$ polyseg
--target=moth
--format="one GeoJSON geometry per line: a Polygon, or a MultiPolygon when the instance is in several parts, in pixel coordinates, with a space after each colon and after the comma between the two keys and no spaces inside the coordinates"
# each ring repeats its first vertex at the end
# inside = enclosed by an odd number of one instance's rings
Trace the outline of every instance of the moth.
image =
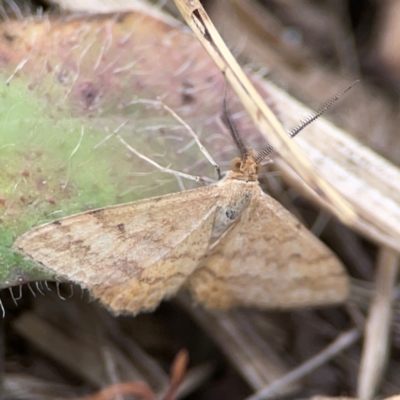
{"type": "Polygon", "coordinates": [[[251,306],[270,309],[277,308],[285,309],[341,303],[348,295],[349,281],[345,269],[332,252],[278,202],[263,192],[258,181],[261,162],[269,155],[270,147],[257,154],[244,146],[227,112],[226,117],[233,138],[240,152],[240,157],[233,159],[231,170],[217,183],[195,189],[80,213],[36,227],[16,239],[14,247],[34,261],[44,266],[55,274],[79,284],[115,313],[137,313],[154,309],[164,299],[169,298],[182,289],[189,289],[195,301],[207,307],[225,309],[236,306],[251,306]]]}

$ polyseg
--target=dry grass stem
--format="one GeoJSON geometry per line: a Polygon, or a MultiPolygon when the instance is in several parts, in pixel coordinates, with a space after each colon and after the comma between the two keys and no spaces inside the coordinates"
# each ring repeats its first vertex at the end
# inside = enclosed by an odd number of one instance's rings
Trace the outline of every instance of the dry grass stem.
{"type": "Polygon", "coordinates": [[[390,344],[389,334],[391,329],[394,295],[399,265],[399,255],[396,251],[386,248],[381,248],[377,263],[376,286],[373,300],[369,310],[369,315],[366,322],[364,345],[359,373],[358,392],[359,399],[368,400],[373,399],[376,393],[385,370],[390,344]]]}
{"type": "Polygon", "coordinates": [[[308,361],[304,363],[267,387],[260,390],[256,393],[245,400],[260,400],[276,398],[277,394],[288,385],[290,385],[299,380],[334,357],[339,353],[352,345],[360,338],[361,334],[357,327],[347,332],[341,333],[336,340],[317,355],[308,361]]]}

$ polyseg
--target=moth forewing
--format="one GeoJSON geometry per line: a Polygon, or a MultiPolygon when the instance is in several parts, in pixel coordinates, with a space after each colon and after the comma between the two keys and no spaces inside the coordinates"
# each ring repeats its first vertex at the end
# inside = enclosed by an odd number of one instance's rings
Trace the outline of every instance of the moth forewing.
{"type": "MultiPolygon", "coordinates": [[[[333,253],[304,227],[299,221],[276,201],[262,192],[257,182],[240,182],[241,185],[251,186],[246,190],[251,194],[251,200],[240,217],[240,221],[201,261],[199,267],[188,280],[187,285],[195,296],[196,300],[211,308],[230,308],[236,306],[254,306],[264,308],[285,308],[285,309],[333,304],[342,302],[346,299],[349,289],[349,280],[344,268],[333,253]]],[[[229,188],[225,188],[226,197],[220,199],[219,204],[222,208],[230,209],[229,190],[235,190],[239,182],[232,181],[229,188]]]]}
{"type": "Polygon", "coordinates": [[[174,294],[196,267],[200,259],[206,252],[214,220],[219,193],[216,185],[209,186],[188,191],[105,208],[73,215],[32,229],[18,238],[15,243],[14,247],[39,263],[50,269],[55,275],[64,276],[88,289],[106,305],[116,313],[127,311],[134,313],[155,308],[161,300],[174,294]]]}

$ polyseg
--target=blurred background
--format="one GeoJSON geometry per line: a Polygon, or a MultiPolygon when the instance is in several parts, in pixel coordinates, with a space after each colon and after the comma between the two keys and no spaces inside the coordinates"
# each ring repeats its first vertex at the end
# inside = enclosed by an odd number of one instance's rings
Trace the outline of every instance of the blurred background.
{"type": "MultiPolygon", "coordinates": [[[[68,284],[32,283],[1,292],[1,297],[6,313],[1,321],[2,337],[0,372],[4,399],[32,400],[83,398],[117,382],[147,382],[155,393],[161,393],[168,386],[171,363],[180,349],[187,349],[190,361],[180,397],[190,400],[246,399],[254,392],[283,377],[290,371],[322,351],[337,338],[362,323],[371,297],[377,249],[375,245],[362,238],[335,220],[330,220],[321,236],[341,258],[356,279],[363,280],[353,305],[323,309],[285,312],[240,309],[225,313],[205,310],[193,304],[185,294],[161,305],[156,311],[136,316],[115,317],[78,288],[68,284]]],[[[329,118],[394,164],[400,165],[399,102],[400,78],[400,2],[395,0],[274,0],[266,1],[244,0],[212,0],[202,2],[211,18],[237,58],[249,73],[270,80],[315,110],[336,92],[358,79],[360,83],[329,111],[329,118]]],[[[276,389],[268,398],[305,399],[316,395],[355,396],[362,345],[355,334],[344,349],[340,349],[333,360],[327,361],[296,381],[276,389]]],[[[0,10],[4,22],[19,21],[22,27],[38,18],[59,18],[64,21],[83,12],[108,12],[115,7],[120,12],[133,2],[34,2],[2,0],[0,10]]],[[[380,386],[379,399],[400,392],[400,306],[396,305],[387,371],[380,386]]],[[[295,199],[294,206],[306,221],[314,221],[320,211],[292,192],[290,197],[295,199]]],[[[152,5],[180,19],[172,1],[156,1],[152,5]]],[[[118,399],[147,398],[151,397],[121,395],[118,399]]],[[[3,40],[12,40],[3,34],[3,40]]]]}

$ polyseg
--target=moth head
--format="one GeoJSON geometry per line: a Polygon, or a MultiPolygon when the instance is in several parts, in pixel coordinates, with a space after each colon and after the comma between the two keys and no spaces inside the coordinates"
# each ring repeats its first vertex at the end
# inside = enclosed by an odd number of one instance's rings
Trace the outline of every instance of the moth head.
{"type": "Polygon", "coordinates": [[[258,174],[260,170],[260,163],[257,162],[251,151],[247,153],[242,157],[237,157],[232,160],[231,165],[231,170],[233,171],[235,179],[243,180],[248,181],[256,181],[258,178],[258,174]]]}

